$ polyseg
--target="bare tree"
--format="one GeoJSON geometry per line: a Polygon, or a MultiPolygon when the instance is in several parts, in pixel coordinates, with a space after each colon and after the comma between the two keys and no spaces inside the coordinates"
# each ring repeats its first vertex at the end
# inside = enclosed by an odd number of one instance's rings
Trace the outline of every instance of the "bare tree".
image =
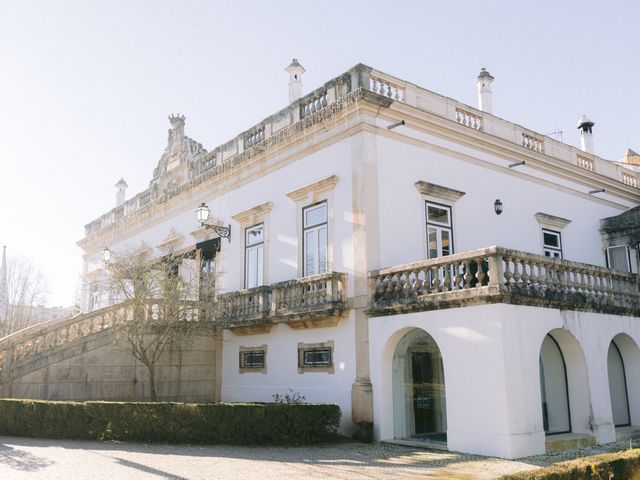
{"type": "Polygon", "coordinates": [[[117,322],[120,326],[118,332],[118,339],[129,347],[132,353],[147,369],[149,377],[150,401],[157,401],[156,380],[157,366],[161,357],[169,346],[178,343],[186,345],[199,328],[199,324],[206,319],[207,304],[198,302],[198,276],[193,255],[173,255],[151,260],[143,253],[132,253],[118,256],[107,264],[108,275],[104,287],[108,292],[112,304],[121,304],[116,310],[117,322]]]}
{"type": "Polygon", "coordinates": [[[35,307],[43,304],[47,301],[48,288],[46,280],[43,274],[31,260],[14,254],[7,259],[7,279],[8,301],[6,317],[0,326],[0,336],[4,336],[29,326],[35,318],[35,307]]]}

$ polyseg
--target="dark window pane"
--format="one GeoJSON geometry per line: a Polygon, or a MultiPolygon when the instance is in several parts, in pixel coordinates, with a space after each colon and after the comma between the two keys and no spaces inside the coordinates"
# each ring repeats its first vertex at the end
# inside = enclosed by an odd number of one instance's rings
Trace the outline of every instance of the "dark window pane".
{"type": "Polygon", "coordinates": [[[260,350],[261,351],[254,351],[242,352],[242,358],[241,367],[246,368],[264,368],[264,351],[260,350]]]}
{"type": "Polygon", "coordinates": [[[329,366],[331,363],[331,350],[327,348],[325,349],[317,349],[305,350],[303,353],[303,362],[305,366],[329,366]]]}
{"type": "Polygon", "coordinates": [[[427,218],[428,222],[432,222],[446,225],[450,225],[449,214],[448,209],[438,207],[431,205],[427,205],[427,218]]]}

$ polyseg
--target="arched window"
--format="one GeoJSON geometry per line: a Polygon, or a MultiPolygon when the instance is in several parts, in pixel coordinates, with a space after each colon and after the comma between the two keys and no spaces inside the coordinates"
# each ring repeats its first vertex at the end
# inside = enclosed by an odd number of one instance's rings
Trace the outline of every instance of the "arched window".
{"type": "Polygon", "coordinates": [[[628,397],[626,375],[623,359],[619,349],[613,340],[609,346],[607,360],[610,396],[612,409],[613,421],[616,427],[630,425],[630,418],[628,397]]]}
{"type": "Polygon", "coordinates": [[[558,344],[551,335],[546,335],[541,348],[539,360],[540,364],[540,380],[544,429],[547,434],[566,433],[571,431],[571,426],[566,368],[564,358],[558,344]]]}

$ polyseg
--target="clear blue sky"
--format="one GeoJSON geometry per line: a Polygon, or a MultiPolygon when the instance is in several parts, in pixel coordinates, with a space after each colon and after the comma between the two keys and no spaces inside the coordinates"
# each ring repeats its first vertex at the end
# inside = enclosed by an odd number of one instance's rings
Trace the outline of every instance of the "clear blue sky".
{"type": "Polygon", "coordinates": [[[166,142],[169,113],[186,114],[186,134],[212,149],[286,105],[288,97],[286,66],[294,56],[306,67],[305,93],[360,62],[476,106],[474,79],[482,65],[494,75],[494,110],[497,115],[543,133],[563,129],[565,142],[577,145],[576,120],[585,112],[595,121],[594,138],[596,154],[617,161],[628,147],[640,150],[640,2],[634,0],[565,2],[469,1],[218,1],[31,1],[0,0],[0,245],[7,244],[9,252],[31,257],[49,277],[51,305],[71,305],[81,266],[81,253],[75,242],[84,236],[83,226],[114,206],[115,182],[123,176],[130,185],[128,197],[146,188],[166,142]]]}

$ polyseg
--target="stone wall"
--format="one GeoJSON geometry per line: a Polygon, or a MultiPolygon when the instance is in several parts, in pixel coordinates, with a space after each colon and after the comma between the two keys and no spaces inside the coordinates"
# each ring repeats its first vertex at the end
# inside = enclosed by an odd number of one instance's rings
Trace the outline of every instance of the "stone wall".
{"type": "MultiPolygon", "coordinates": [[[[147,368],[133,357],[127,345],[116,342],[111,331],[90,336],[84,341],[61,347],[35,355],[28,363],[21,363],[7,382],[0,386],[0,395],[4,397],[56,400],[78,400],[144,401],[149,399],[149,378],[147,368]]],[[[219,378],[216,371],[220,364],[217,358],[217,341],[214,337],[200,336],[178,345],[168,347],[158,363],[156,374],[156,386],[159,400],[205,402],[219,398],[219,378]]]]}

